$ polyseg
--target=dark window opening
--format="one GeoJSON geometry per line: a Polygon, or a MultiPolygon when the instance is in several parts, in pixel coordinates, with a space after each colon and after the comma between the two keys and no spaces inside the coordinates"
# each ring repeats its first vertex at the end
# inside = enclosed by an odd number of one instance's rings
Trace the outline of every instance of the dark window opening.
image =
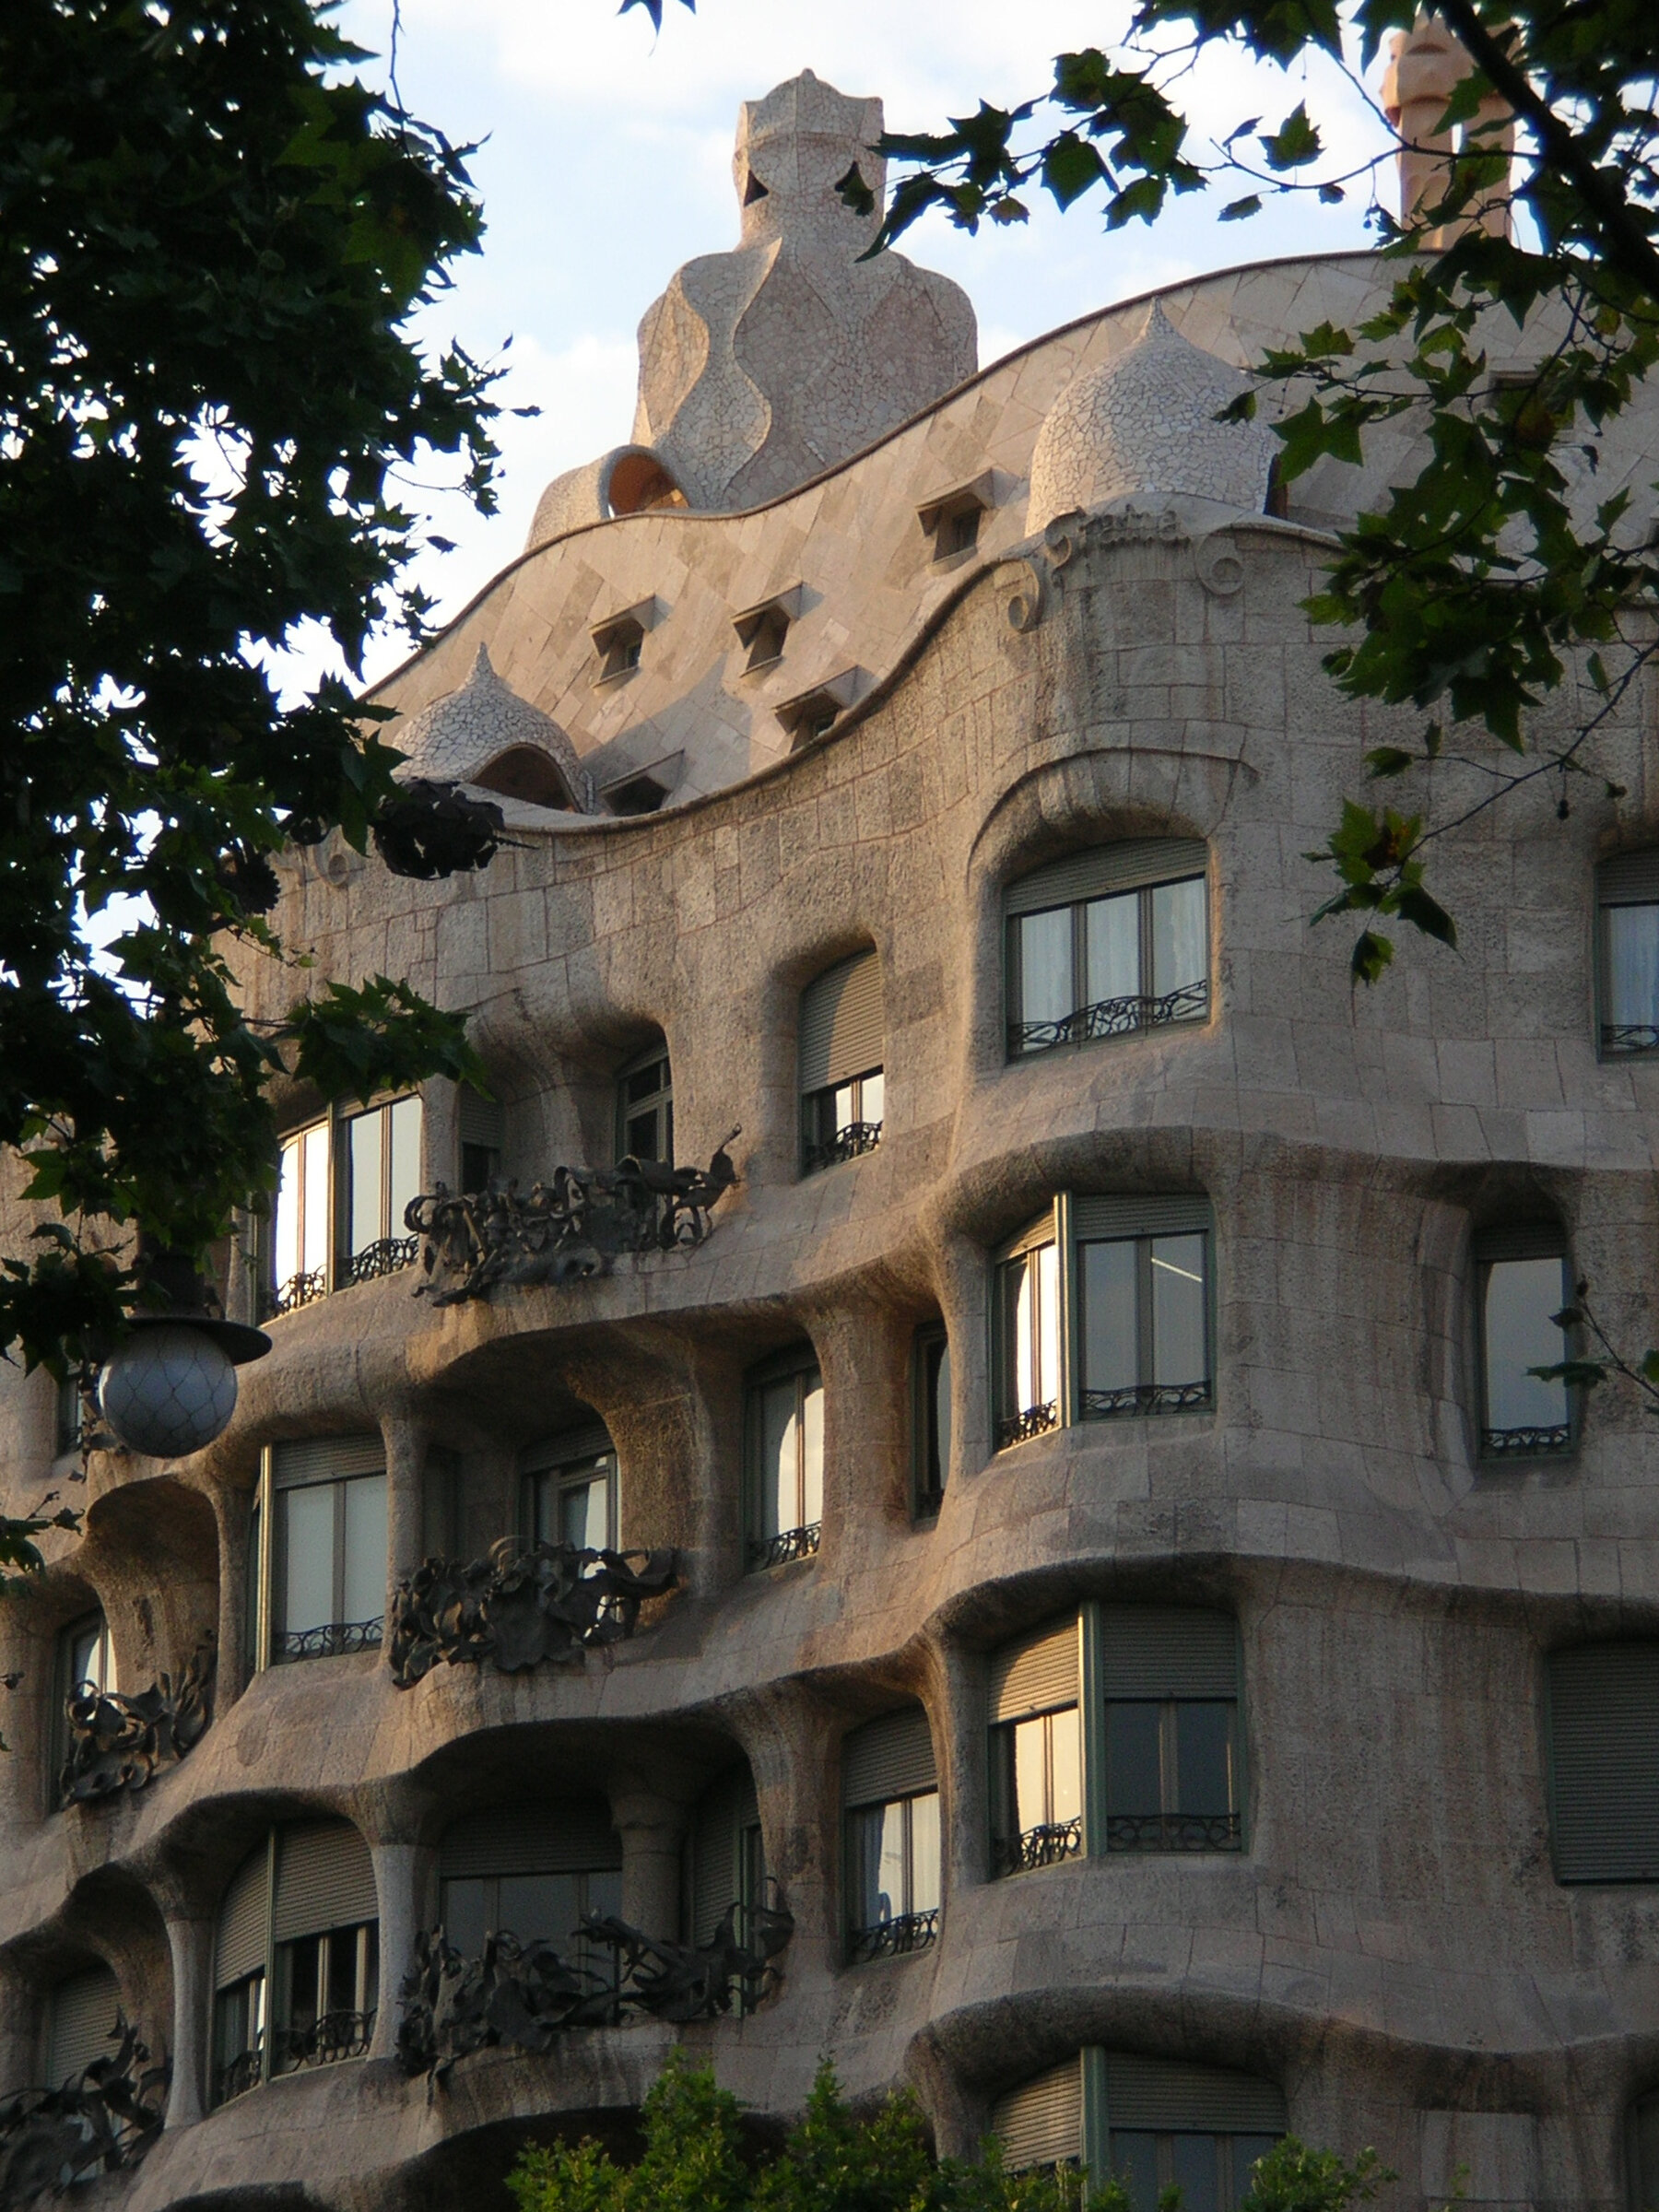
{"type": "Polygon", "coordinates": [[[565,780],[556,764],[545,754],[530,746],[513,747],[495,759],[472,780],[481,787],[504,796],[556,810],[575,811],[575,804],[565,780]]]}
{"type": "Polygon", "coordinates": [[[913,1509],[918,1517],[931,1517],[940,1510],[949,1467],[951,1442],[951,1367],[948,1339],[943,1322],[928,1323],[917,1331],[912,1347],[912,1428],[914,1458],[913,1509]]]}
{"type": "Polygon", "coordinates": [[[618,1076],[617,1088],[616,1155],[618,1159],[631,1159],[674,1164],[674,1111],[671,1065],[665,1045],[660,1039],[627,1065],[618,1076]]]}
{"type": "Polygon", "coordinates": [[[591,633],[599,662],[595,682],[604,683],[624,677],[638,670],[641,661],[644,624],[638,615],[628,613],[594,627],[591,633]]]}
{"type": "Polygon", "coordinates": [[[667,789],[647,774],[629,780],[609,789],[604,795],[613,815],[623,817],[641,816],[660,810],[668,796],[667,789]]]}

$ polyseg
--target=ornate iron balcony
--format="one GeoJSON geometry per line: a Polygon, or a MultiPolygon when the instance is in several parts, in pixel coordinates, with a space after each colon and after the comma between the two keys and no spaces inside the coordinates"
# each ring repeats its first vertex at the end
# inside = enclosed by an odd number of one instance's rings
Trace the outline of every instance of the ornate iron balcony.
{"type": "Polygon", "coordinates": [[[747,1562],[750,1571],[761,1571],[816,1555],[820,1547],[821,1523],[814,1523],[795,1529],[781,1532],[769,1537],[749,1539],[747,1549],[747,1562]]]}
{"type": "Polygon", "coordinates": [[[1241,1839],[1241,1818],[1237,1812],[1204,1815],[1174,1813],[1135,1814],[1109,1813],[1107,1822],[1107,1847],[1110,1852],[1210,1852],[1239,1850],[1241,1839]]]}
{"type": "Polygon", "coordinates": [[[994,1873],[1004,1876],[1045,1867],[1078,1856],[1082,1850],[1082,1821],[1080,1817],[1064,1822],[1039,1826],[1013,1837],[998,1839],[994,1851],[994,1873]]]}
{"type": "Polygon", "coordinates": [[[272,1664],[277,1665],[324,1657],[359,1653],[380,1647],[382,1640],[383,1619],[380,1618],[362,1622],[324,1624],[303,1631],[279,1632],[273,1639],[272,1664]]]}
{"type": "Polygon", "coordinates": [[[212,2084],[212,2103],[216,2108],[256,2088],[263,2080],[263,2051],[257,2041],[254,2047],[240,2053],[225,2065],[214,2070],[212,2084]]]}
{"type": "Polygon", "coordinates": [[[524,1194],[512,1181],[477,1194],[451,1194],[444,1184],[410,1201],[405,1212],[405,1228],[421,1241],[419,1296],[429,1296],[439,1307],[488,1295],[499,1287],[569,1284],[605,1273],[618,1254],[688,1249],[700,1243],[708,1232],[712,1208],[737,1180],[726,1148],[741,1131],[734,1127],[704,1170],[630,1158],[607,1171],[555,1168],[550,1182],[538,1182],[524,1194]]]}
{"type": "Polygon", "coordinates": [[[803,1155],[803,1172],[809,1174],[870,1153],[879,1146],[882,1131],[882,1122],[861,1122],[850,1123],[829,1139],[819,1143],[806,1143],[803,1155]]]}
{"type": "Polygon", "coordinates": [[[997,1422],[996,1445],[1001,1449],[1048,1432],[1059,1425],[1059,1410],[1057,1401],[1028,1407],[997,1422]]]}
{"type": "Polygon", "coordinates": [[[1613,1053],[1640,1053],[1659,1050],[1659,1027],[1644,1024],[1603,1024],[1601,1034],[1603,1051],[1613,1053]]]}
{"type": "Polygon", "coordinates": [[[260,1301],[260,1319],[267,1320],[286,1314],[324,1298],[327,1289],[326,1269],[296,1273],[280,1285],[262,1291],[260,1301]]]}
{"type": "Polygon", "coordinates": [[[497,1541],[487,1557],[468,1562],[430,1558],[394,1593],[387,1655],[395,1687],[410,1688],[437,1665],[488,1664],[502,1672],[520,1671],[547,1660],[578,1658],[584,1649],[632,1637],[642,1602],[670,1594],[678,1584],[674,1550],[616,1552],[507,1538],[497,1541]]]}
{"type": "Polygon", "coordinates": [[[1500,1429],[1483,1429],[1481,1432],[1481,1454],[1487,1457],[1525,1456],[1564,1453],[1571,1449],[1572,1434],[1571,1422],[1557,1425],[1531,1426],[1500,1429]]]}
{"type": "Polygon", "coordinates": [[[1208,980],[1202,980],[1159,996],[1135,994],[1094,1003],[1056,1020],[1008,1025],[1009,1056],[1018,1057],[1062,1046],[1127,1034],[1143,1029],[1206,1018],[1209,1005],[1208,980]]]}
{"type": "Polygon", "coordinates": [[[150,1688],[132,1696],[99,1691],[69,1698],[65,1705],[68,1749],[58,1781],[59,1806],[142,1790],[162,1767],[178,1761],[198,1742],[208,1725],[215,1655],[211,1640],[202,1645],[176,1681],[164,1672],[150,1688]]]}
{"type": "Polygon", "coordinates": [[[1212,1398],[1212,1383],[1206,1380],[1180,1385],[1150,1383],[1127,1386],[1115,1390],[1099,1391],[1085,1389],[1080,1393],[1080,1410],[1083,1419],[1100,1419],[1208,1408],[1212,1398]]]}
{"type": "Polygon", "coordinates": [[[312,2028],[302,2030],[278,2030],[273,2041],[273,2075],[279,2075],[365,2056],[372,2038],[377,2011],[371,2008],[363,2012],[338,2011],[324,2014],[312,2028]]]}
{"type": "Polygon", "coordinates": [[[51,2088],[27,2089],[0,2102],[0,2189],[8,2206],[18,2206],[50,2194],[53,2203],[65,2202],[57,2192],[99,2175],[135,2165],[161,2132],[171,2076],[170,2066],[149,2065],[150,2052],[119,2011],[103,2052],[78,2077],[51,2088]]]}
{"type": "Polygon", "coordinates": [[[414,1265],[419,1256],[420,1241],[418,1235],[411,1234],[405,1236],[389,1236],[371,1243],[354,1254],[342,1255],[336,1268],[336,1288],[345,1288],[390,1276],[414,1265]]]}
{"type": "Polygon", "coordinates": [[[929,1948],[937,1938],[940,1912],[937,1907],[922,1912],[900,1915],[870,1926],[851,1932],[848,1941],[849,1962],[860,1963],[883,1958],[901,1956],[929,1948]]]}

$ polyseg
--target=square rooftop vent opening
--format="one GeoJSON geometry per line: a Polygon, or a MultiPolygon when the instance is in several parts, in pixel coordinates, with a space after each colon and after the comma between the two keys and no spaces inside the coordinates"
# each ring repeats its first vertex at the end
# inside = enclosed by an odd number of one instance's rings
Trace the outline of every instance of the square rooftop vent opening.
{"type": "Polygon", "coordinates": [[[924,533],[932,542],[931,559],[937,563],[962,557],[977,547],[982,516],[994,508],[994,472],[986,470],[971,481],[939,495],[917,507],[918,521],[924,533]]]}
{"type": "Polygon", "coordinates": [[[790,699],[777,702],[773,710],[778,722],[791,738],[793,749],[798,749],[826,735],[845,708],[852,703],[858,691],[860,670],[850,667],[790,699]]]}
{"type": "Polygon", "coordinates": [[[741,647],[746,648],[745,674],[771,666],[781,659],[791,623],[799,613],[802,588],[798,583],[735,616],[732,621],[741,647]]]}
{"type": "Polygon", "coordinates": [[[629,677],[640,667],[644,636],[654,614],[654,600],[648,600],[613,615],[592,627],[590,633],[599,662],[594,682],[603,684],[629,677]]]}
{"type": "Polygon", "coordinates": [[[667,787],[650,774],[640,774],[606,790],[604,796],[613,815],[625,817],[641,816],[655,812],[663,806],[668,795],[667,787]]]}

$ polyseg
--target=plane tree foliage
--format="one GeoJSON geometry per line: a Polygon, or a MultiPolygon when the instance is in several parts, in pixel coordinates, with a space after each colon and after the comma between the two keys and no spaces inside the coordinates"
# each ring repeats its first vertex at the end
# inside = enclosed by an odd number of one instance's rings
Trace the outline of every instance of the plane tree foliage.
{"type": "MultiPolygon", "coordinates": [[[[298,642],[357,673],[370,635],[390,621],[418,634],[429,608],[403,574],[422,530],[404,499],[410,474],[440,455],[484,509],[492,503],[492,367],[418,344],[411,322],[482,237],[465,154],[360,81],[361,62],[319,0],[9,0],[0,11],[0,1134],[14,1187],[43,1206],[41,1229],[0,1265],[0,1350],[65,1373],[109,1343],[132,1302],[137,1239],[201,1256],[275,1171],[270,1077],[284,1067],[336,1098],[475,1067],[462,1028],[394,977],[320,983],[272,934],[276,849],[337,833],[406,873],[432,874],[487,860],[492,838],[457,794],[393,785],[397,759],[340,679],[285,692],[278,654],[298,642]],[[263,1029],[246,1018],[233,962],[249,947],[294,964],[292,1018],[263,1029]]],[[[31,1529],[13,1524],[0,1553],[26,1566],[31,1529]]]]}

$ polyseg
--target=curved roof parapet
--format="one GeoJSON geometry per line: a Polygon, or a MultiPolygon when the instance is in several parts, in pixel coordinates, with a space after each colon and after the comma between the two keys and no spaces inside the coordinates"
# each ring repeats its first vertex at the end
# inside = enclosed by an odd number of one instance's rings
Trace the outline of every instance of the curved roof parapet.
{"type": "Polygon", "coordinates": [[[1102,507],[1127,495],[1189,496],[1248,512],[1265,510],[1277,440],[1260,422],[1218,422],[1218,414],[1250,387],[1247,377],[1178,333],[1156,301],[1138,337],[1125,350],[1065,386],[1042,422],[1032,456],[1027,529],[1034,534],[1060,514],[1102,507]]]}
{"type": "Polygon", "coordinates": [[[650,448],[630,444],[614,449],[598,460],[564,473],[551,481],[541,495],[525,544],[526,552],[572,530],[622,515],[661,509],[687,509],[689,502],[670,471],[650,448]]]}
{"type": "Polygon", "coordinates": [[[402,782],[418,778],[443,782],[467,782],[543,808],[582,813],[594,811],[582,798],[588,786],[573,746],[557,722],[517,694],[495,671],[486,644],[480,641],[469,676],[461,687],[431,702],[406,724],[394,724],[385,732],[387,741],[406,756],[395,773],[402,782]]]}

